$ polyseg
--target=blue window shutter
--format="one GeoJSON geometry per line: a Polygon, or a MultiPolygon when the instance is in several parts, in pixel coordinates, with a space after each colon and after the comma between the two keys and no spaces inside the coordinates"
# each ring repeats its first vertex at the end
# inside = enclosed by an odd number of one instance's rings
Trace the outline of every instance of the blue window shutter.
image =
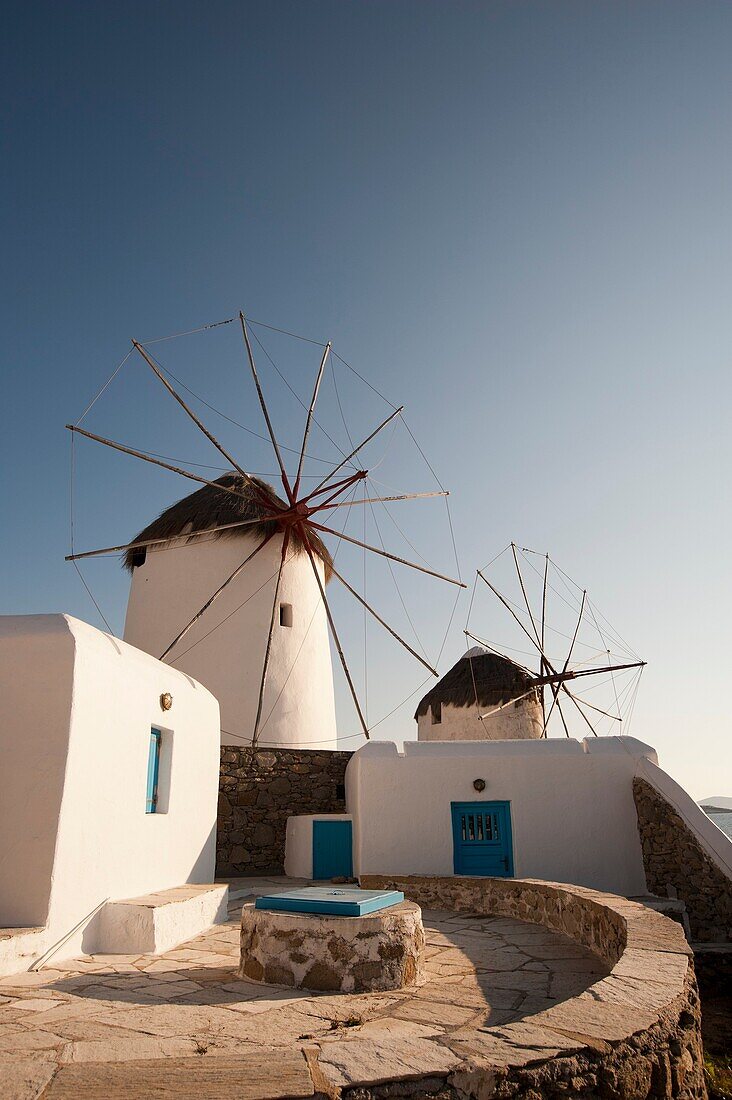
{"type": "Polygon", "coordinates": [[[150,735],[147,776],[146,809],[146,813],[155,813],[157,808],[161,731],[152,727],[150,735]]]}

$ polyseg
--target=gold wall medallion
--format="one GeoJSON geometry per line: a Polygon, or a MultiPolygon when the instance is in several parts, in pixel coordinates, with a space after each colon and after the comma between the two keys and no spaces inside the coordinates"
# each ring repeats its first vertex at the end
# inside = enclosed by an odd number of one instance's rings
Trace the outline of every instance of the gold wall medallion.
{"type": "Polygon", "coordinates": [[[173,700],[172,693],[166,692],[160,695],[160,706],[163,711],[168,711],[172,708],[173,700]]]}

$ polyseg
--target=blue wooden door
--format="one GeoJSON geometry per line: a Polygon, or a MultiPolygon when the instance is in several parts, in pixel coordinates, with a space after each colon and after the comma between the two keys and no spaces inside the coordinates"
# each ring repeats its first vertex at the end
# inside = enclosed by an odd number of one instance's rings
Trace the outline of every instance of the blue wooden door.
{"type": "Polygon", "coordinates": [[[496,802],[451,802],[454,852],[454,874],[501,877],[511,877],[513,873],[513,861],[510,810],[510,803],[506,801],[496,802]]]}
{"type": "Polygon", "coordinates": [[[330,879],[336,877],[352,878],[352,821],[335,821],[315,820],[313,824],[313,879],[330,879]]]}

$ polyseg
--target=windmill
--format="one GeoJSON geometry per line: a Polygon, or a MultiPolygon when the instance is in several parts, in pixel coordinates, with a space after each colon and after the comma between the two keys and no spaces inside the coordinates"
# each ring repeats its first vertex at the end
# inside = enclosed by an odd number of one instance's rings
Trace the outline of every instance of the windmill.
{"type": "Polygon", "coordinates": [[[619,734],[627,731],[645,663],[623,640],[588,597],[587,590],[578,585],[546,554],[518,546],[512,542],[484,568],[477,570],[465,634],[488,651],[510,661],[528,676],[525,693],[478,716],[482,722],[487,722],[504,708],[538,691],[542,710],[542,736],[547,737],[551,718],[558,715],[566,737],[570,736],[571,718],[576,719],[596,737],[599,727],[619,734]],[[526,652],[519,647],[487,641],[470,629],[478,582],[486,586],[510,617],[513,632],[525,647],[527,639],[535,653],[538,669],[517,662],[514,654],[526,652]],[[561,630],[548,622],[547,607],[550,597],[556,603],[558,597],[570,618],[566,630],[561,630]],[[508,560],[507,586],[502,592],[487,573],[508,560]],[[602,706],[586,698],[589,691],[604,688],[609,701],[602,706]],[[504,653],[507,648],[514,656],[504,653]]]}
{"type": "MultiPolygon", "coordinates": [[[[329,517],[338,509],[392,502],[449,496],[442,486],[434,491],[384,495],[369,489],[368,472],[353,461],[388,425],[401,419],[422,454],[402,416],[404,406],[396,407],[359,442],[353,445],[313,488],[303,488],[304,471],[319,392],[334,351],[330,342],[323,345],[306,416],[294,474],[287,470],[270,411],[255,360],[251,326],[259,323],[240,315],[207,327],[239,322],[247,362],[282,487],[282,497],[246,469],[244,464],[210,431],[180,392],[182,385],[173,385],[171,372],[162,367],[145,344],[134,340],[129,355],[138,355],[166,391],[226,462],[230,472],[214,481],[157,456],[82,428],[80,423],[66,425],[73,437],[80,435],[106,447],[147,462],[222,493],[255,503],[258,515],[193,532],[196,538],[249,527],[256,533],[256,544],[165,646],[158,657],[173,660],[180,643],[238,576],[247,570],[262,551],[278,535],[282,540],[261,673],[251,745],[258,745],[281,585],[290,548],[295,545],[308,556],[327,622],[363,734],[367,739],[370,732],[316,559],[324,537],[331,536],[361,548],[364,554],[377,556],[410,569],[463,589],[462,581],[449,576],[334,528],[329,517]]],[[[329,572],[373,619],[433,676],[437,670],[387,622],[349,580],[329,561],[329,572]]],[[[169,540],[160,538],[139,540],[77,553],[72,545],[68,559],[76,564],[82,559],[158,548],[169,540]]]]}

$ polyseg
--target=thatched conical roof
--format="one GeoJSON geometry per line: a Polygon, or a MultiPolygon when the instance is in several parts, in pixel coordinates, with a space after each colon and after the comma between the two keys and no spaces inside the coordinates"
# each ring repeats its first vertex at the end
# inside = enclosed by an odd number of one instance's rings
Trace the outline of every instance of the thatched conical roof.
{"type": "MultiPolygon", "coordinates": [[[[261,540],[266,535],[278,532],[277,522],[267,519],[265,506],[255,494],[250,484],[237,473],[230,472],[217,479],[215,484],[237,490],[237,495],[206,485],[170,506],[130,541],[135,542],[164,538],[173,538],[189,535],[193,536],[199,531],[244,520],[260,520],[253,524],[223,531],[213,538],[235,537],[261,540]]],[[[324,563],[327,580],[330,576],[331,557],[322,540],[310,529],[309,536],[311,547],[324,563]]],[[[288,507],[268,484],[257,478],[251,478],[275,508],[288,507]]],[[[129,549],[124,556],[124,567],[130,570],[139,563],[135,549],[129,549]]],[[[291,528],[291,544],[304,553],[304,544],[296,529],[291,528]]]]}
{"type": "Polygon", "coordinates": [[[432,703],[448,704],[457,707],[465,707],[477,705],[482,708],[499,705],[526,694],[531,687],[534,678],[508,658],[475,646],[455,664],[421,700],[414,715],[415,719],[427,714],[432,703]]]}

